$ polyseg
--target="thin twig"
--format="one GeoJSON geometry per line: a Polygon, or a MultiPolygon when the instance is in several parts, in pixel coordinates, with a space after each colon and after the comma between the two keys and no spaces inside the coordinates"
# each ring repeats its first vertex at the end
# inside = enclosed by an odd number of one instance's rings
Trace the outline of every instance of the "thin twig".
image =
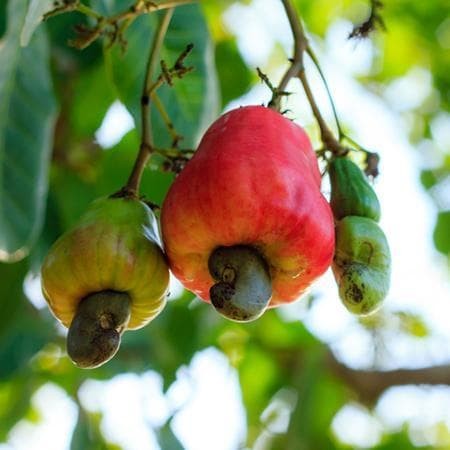
{"type": "Polygon", "coordinates": [[[125,187],[126,191],[135,195],[138,195],[140,183],[143,171],[148,160],[151,155],[153,146],[153,139],[151,125],[150,109],[152,84],[152,76],[155,70],[159,55],[174,9],[168,8],[159,24],[155,35],[148,59],[146,72],[141,99],[141,142],[138,155],[127,183],[125,187]]]}
{"type": "Polygon", "coordinates": [[[98,13],[87,5],[80,3],[76,3],[75,6],[75,10],[87,16],[100,20],[103,18],[101,14],[98,13]]]}
{"type": "Polygon", "coordinates": [[[370,0],[371,8],[369,17],[365,21],[359,25],[354,27],[352,31],[349,35],[349,39],[356,38],[366,38],[373,31],[377,28],[379,28],[385,31],[386,27],[384,21],[381,15],[380,11],[383,7],[383,2],[380,0],[370,0]]]}
{"type": "Polygon", "coordinates": [[[332,110],[338,132],[338,138],[340,142],[344,136],[344,133],[339,120],[336,108],[328,83],[324,74],[321,68],[317,58],[310,45],[309,44],[306,50],[308,55],[313,63],[325,87],[327,94],[332,110]]]}
{"type": "MultiPolygon", "coordinates": [[[[282,79],[278,88],[280,90],[284,90],[290,80],[294,77],[298,77],[302,84],[304,90],[320,129],[321,139],[327,149],[337,155],[345,154],[349,151],[339,143],[333,134],[322,116],[311,89],[306,74],[303,63],[303,54],[308,48],[308,42],[301,22],[291,0],[281,0],[290,24],[294,40],[294,55],[291,61],[291,65],[282,79]]],[[[275,95],[269,104],[270,107],[279,110],[280,97],[275,98],[275,95]]]]}
{"type": "Polygon", "coordinates": [[[166,126],[167,129],[172,139],[172,147],[177,147],[179,142],[182,138],[182,136],[176,132],[175,128],[162,102],[155,91],[152,95],[153,102],[166,126]]]}
{"type": "Polygon", "coordinates": [[[319,126],[320,131],[321,135],[321,139],[327,150],[329,150],[337,156],[342,155],[348,153],[348,149],[342,146],[340,142],[336,139],[322,116],[319,109],[314,97],[304,70],[303,70],[297,75],[301,82],[307,98],[312,110],[314,116],[319,126]]]}
{"type": "Polygon", "coordinates": [[[93,9],[83,3],[79,0],[75,0],[57,6],[43,16],[43,20],[64,13],[75,11],[79,12],[88,17],[93,18],[96,22],[93,27],[83,26],[84,29],[80,36],[70,41],[71,45],[79,49],[84,49],[102,35],[110,36],[111,44],[117,40],[123,44],[124,40],[123,35],[124,30],[138,17],[145,14],[163,10],[171,9],[177,6],[193,3],[197,0],[169,0],[157,3],[147,0],[137,0],[129,7],[123,11],[109,17],[104,17],[93,9]]]}
{"type": "Polygon", "coordinates": [[[278,111],[280,110],[280,103],[281,99],[280,92],[285,92],[287,85],[292,78],[296,77],[299,71],[303,70],[303,53],[306,49],[308,45],[308,42],[305,35],[302,24],[298,18],[295,10],[290,0],[281,0],[285,9],[294,38],[294,54],[291,60],[291,64],[281,80],[277,89],[269,103],[269,107],[278,111]]]}

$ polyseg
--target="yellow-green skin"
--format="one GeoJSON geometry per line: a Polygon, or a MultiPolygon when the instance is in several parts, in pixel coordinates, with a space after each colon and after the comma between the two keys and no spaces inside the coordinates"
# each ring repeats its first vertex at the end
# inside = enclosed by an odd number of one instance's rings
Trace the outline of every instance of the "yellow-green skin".
{"type": "Polygon", "coordinates": [[[389,290],[391,261],[388,243],[383,232],[376,222],[369,218],[354,216],[348,216],[336,223],[336,242],[335,255],[332,267],[335,278],[339,288],[339,295],[344,305],[353,313],[361,315],[367,315],[377,310],[381,305],[389,290]]]}
{"type": "Polygon", "coordinates": [[[42,290],[52,312],[66,327],[70,326],[79,302],[90,294],[108,290],[128,293],[131,299],[131,316],[126,329],[137,329],[142,327],[154,318],[165,306],[169,280],[169,272],[158,236],[156,220],[152,211],[147,205],[137,199],[125,198],[102,198],[93,202],[76,226],[58,239],[53,245],[45,259],[42,268],[42,290]]]}

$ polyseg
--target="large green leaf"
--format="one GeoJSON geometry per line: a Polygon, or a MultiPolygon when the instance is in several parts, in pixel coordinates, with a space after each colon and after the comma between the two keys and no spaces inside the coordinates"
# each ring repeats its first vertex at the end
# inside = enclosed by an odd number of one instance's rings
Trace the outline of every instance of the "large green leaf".
{"type": "MultiPolygon", "coordinates": [[[[200,133],[218,114],[219,105],[217,77],[214,66],[214,58],[209,33],[203,16],[198,5],[186,5],[176,9],[166,36],[161,56],[170,67],[189,43],[194,43],[194,51],[186,58],[186,65],[194,66],[194,71],[180,80],[176,80],[173,87],[163,86],[158,93],[177,131],[185,137],[182,145],[188,147],[195,145],[200,133]]],[[[146,62],[158,18],[156,13],[138,18],[129,29],[125,37],[128,43],[127,51],[123,54],[118,46],[114,46],[106,55],[110,64],[112,78],[120,98],[130,111],[139,127],[140,121],[140,99],[145,72],[146,62]]],[[[170,141],[166,128],[159,115],[153,110],[153,128],[156,145],[165,147],[170,141]]]]}
{"type": "Polygon", "coordinates": [[[8,28],[0,49],[0,232],[0,260],[5,261],[19,260],[27,255],[42,226],[47,188],[47,176],[55,111],[55,106],[48,65],[49,59],[48,44],[43,29],[36,32],[28,47],[21,49],[19,39],[26,11],[26,0],[9,1],[8,28]]]}

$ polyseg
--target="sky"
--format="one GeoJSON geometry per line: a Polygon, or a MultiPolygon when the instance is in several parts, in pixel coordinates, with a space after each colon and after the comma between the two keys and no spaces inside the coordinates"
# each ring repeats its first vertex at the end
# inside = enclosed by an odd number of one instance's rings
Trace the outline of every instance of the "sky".
{"type": "MultiPolygon", "coordinates": [[[[393,257],[392,286],[384,308],[393,311],[408,311],[422,315],[433,331],[432,338],[418,342],[407,337],[395,336],[389,349],[391,357],[382,362],[386,368],[413,367],[442,363],[450,360],[450,331],[447,319],[450,315],[450,286],[446,262],[434,249],[431,236],[436,212],[435,207],[420,185],[419,171],[429,159],[426,151],[415,152],[407,140],[409,124],[399,115],[422,101],[432,90],[430,73],[418,67],[391,84],[381,98],[370,93],[353,80],[355,75],[363,75],[370,70],[374,49],[369,41],[351,43],[346,39],[351,24],[337,21],[329,30],[323,46],[317,50],[323,70],[327,77],[341,120],[352,127],[352,137],[363,145],[378,152],[381,156],[380,175],[374,186],[384,211],[380,224],[387,236],[393,257]]],[[[212,348],[198,352],[188,367],[179,368],[175,382],[164,396],[161,377],[155,372],[120,375],[107,382],[88,380],[81,387],[78,400],[89,412],[103,411],[102,429],[107,437],[127,450],[159,449],[154,432],[176,411],[170,427],[187,450],[235,450],[244,439],[246,430],[245,417],[237,375],[223,354],[212,348]],[[221,427],[217,417],[226,420],[229,426],[221,427]]],[[[429,424],[441,420],[450,425],[450,414],[442,405],[450,403],[450,388],[421,388],[408,386],[389,390],[381,398],[373,413],[356,404],[348,404],[335,416],[332,429],[343,442],[368,448],[378,443],[384,429],[397,430],[406,421],[410,422],[413,441],[420,445],[436,442],[437,437],[426,430],[429,424]]],[[[308,313],[300,302],[279,310],[285,320],[303,320],[311,332],[330,345],[340,359],[352,367],[368,367],[373,363],[369,336],[339,302],[332,274],[327,273],[313,289],[318,299],[308,313]]],[[[255,0],[249,5],[232,6],[225,15],[225,23],[238,38],[238,46],[246,62],[253,67],[264,66],[277,42],[290,54],[292,43],[285,18],[277,0],[255,0]]],[[[25,420],[15,426],[6,445],[0,445],[0,450],[68,450],[68,439],[77,419],[77,407],[58,386],[47,384],[34,395],[33,401],[43,418],[37,425],[25,420]]],[[[132,127],[131,119],[121,104],[114,103],[97,134],[98,141],[107,149],[132,127]]],[[[308,105],[297,82],[289,87],[296,94],[289,97],[290,116],[309,130],[314,122],[308,105]]],[[[286,393],[279,393],[268,407],[280,409],[279,421],[273,425],[280,433],[286,428],[293,405],[286,401],[286,393]]],[[[267,102],[270,94],[261,83],[226,108],[267,102]]],[[[331,124],[332,118],[325,90],[310,64],[307,68],[320,107],[331,124]]],[[[434,125],[434,136],[449,140],[450,118],[443,115],[434,125]]],[[[37,280],[29,280],[28,292],[35,304],[42,307],[37,280]]],[[[281,76],[281,71],[268,69],[268,74],[273,81],[281,76]]]]}

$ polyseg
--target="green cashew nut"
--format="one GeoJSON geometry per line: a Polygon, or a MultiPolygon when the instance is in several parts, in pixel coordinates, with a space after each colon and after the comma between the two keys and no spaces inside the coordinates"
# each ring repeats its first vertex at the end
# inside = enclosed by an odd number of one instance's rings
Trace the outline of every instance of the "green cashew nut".
{"type": "Polygon", "coordinates": [[[370,218],[377,222],[379,221],[381,213],[380,205],[376,194],[366,177],[359,167],[350,160],[344,157],[338,157],[331,160],[328,168],[330,177],[331,189],[331,196],[330,203],[335,219],[339,220],[347,216],[357,216],[370,218]]]}
{"type": "Polygon", "coordinates": [[[355,216],[347,216],[336,224],[336,246],[335,255],[332,267],[335,278],[339,288],[339,295],[346,308],[353,313],[363,315],[369,314],[377,310],[386,296],[389,289],[390,279],[391,258],[388,243],[383,232],[376,222],[368,218],[355,216]]]}

